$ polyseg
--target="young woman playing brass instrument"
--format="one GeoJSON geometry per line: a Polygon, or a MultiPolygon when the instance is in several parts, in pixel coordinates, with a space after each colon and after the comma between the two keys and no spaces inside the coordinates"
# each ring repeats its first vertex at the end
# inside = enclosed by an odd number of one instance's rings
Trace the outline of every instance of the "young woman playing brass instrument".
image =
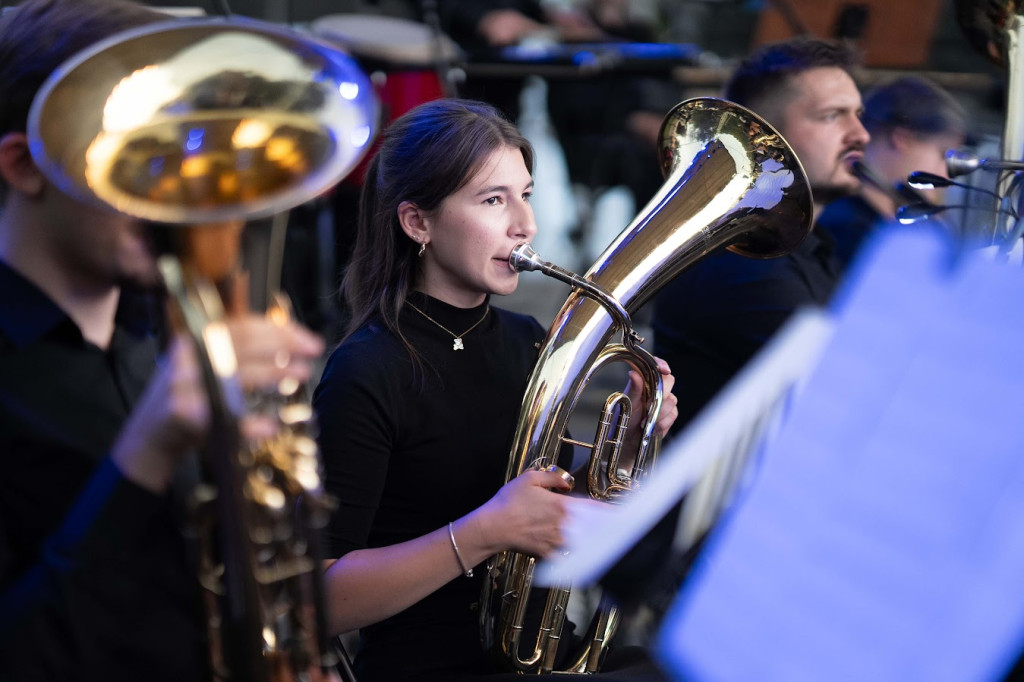
{"type": "MultiPolygon", "coordinates": [[[[352,315],[347,336],[330,357],[314,399],[329,490],[341,501],[327,540],[329,555],[337,558],[326,571],[327,591],[334,632],[362,629],[356,668],[361,680],[450,679],[494,674],[499,667],[487,658],[479,642],[478,609],[484,561],[499,550],[513,549],[542,557],[562,544],[562,525],[574,505],[597,503],[561,494],[571,487],[557,471],[528,471],[502,486],[519,406],[544,330],[534,319],[490,306],[492,295],[512,294],[519,278],[507,263],[512,248],[537,232],[531,205],[533,152],[529,143],[488,104],[450,99],[423,104],[393,123],[369,168],[363,190],[355,250],[342,287],[352,315]]],[[[663,434],[675,418],[671,373],[662,365],[666,396],[657,428],[663,434]]],[[[632,377],[629,392],[639,398],[638,378],[632,377]]],[[[621,679],[639,679],[635,669],[621,679]]],[[[647,661],[645,673],[657,676],[647,661]]]]}

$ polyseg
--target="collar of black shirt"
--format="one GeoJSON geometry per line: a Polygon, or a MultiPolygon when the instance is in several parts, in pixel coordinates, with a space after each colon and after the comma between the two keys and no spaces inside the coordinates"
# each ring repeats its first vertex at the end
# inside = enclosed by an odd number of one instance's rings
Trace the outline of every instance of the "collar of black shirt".
{"type": "Polygon", "coordinates": [[[71,322],[65,312],[60,308],[39,288],[7,264],[0,260],[0,291],[4,292],[0,299],[0,329],[10,342],[20,349],[27,346],[44,336],[65,322],[71,322]]]}
{"type": "MultiPolygon", "coordinates": [[[[82,341],[81,333],[74,321],[42,290],[5,262],[0,261],[0,316],[0,335],[17,348],[24,348],[59,329],[73,335],[77,340],[82,341]]],[[[118,325],[138,337],[159,335],[161,302],[154,293],[124,288],[122,292],[117,313],[118,325]]]]}

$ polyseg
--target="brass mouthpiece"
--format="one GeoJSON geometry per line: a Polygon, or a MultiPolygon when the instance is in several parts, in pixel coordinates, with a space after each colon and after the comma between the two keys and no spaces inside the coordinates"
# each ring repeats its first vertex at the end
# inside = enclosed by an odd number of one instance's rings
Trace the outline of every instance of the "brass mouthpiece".
{"type": "Polygon", "coordinates": [[[511,270],[515,272],[534,271],[542,269],[545,263],[534,250],[529,242],[520,242],[511,252],[509,258],[509,266],[511,270]]]}

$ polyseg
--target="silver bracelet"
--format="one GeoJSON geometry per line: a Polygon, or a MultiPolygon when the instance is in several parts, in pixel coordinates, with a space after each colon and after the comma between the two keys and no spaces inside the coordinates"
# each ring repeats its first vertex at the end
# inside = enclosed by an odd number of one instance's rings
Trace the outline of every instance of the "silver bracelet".
{"type": "Polygon", "coordinates": [[[453,522],[449,522],[448,527],[450,541],[458,563],[465,577],[469,578],[473,577],[473,569],[471,568],[467,569],[463,560],[456,542],[453,529],[453,522]]]}

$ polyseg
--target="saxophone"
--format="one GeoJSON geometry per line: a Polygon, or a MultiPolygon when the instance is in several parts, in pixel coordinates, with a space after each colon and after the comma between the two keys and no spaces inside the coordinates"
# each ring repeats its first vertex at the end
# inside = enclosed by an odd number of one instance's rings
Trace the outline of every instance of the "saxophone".
{"type": "MultiPolygon", "coordinates": [[[[798,159],[780,134],[753,112],[733,103],[707,97],[680,102],[664,119],[659,136],[659,152],[665,183],[638,216],[627,226],[582,277],[542,260],[526,244],[515,248],[509,260],[513,270],[538,270],[575,288],[555,318],[540,351],[522,403],[505,480],[510,480],[531,466],[552,467],[563,442],[585,446],[591,451],[587,483],[591,498],[611,501],[641,487],[656,458],[659,441],[653,434],[662,394],[661,379],[653,358],[640,344],[644,341],[633,329],[630,316],[684,268],[721,246],[746,256],[764,258],[780,256],[795,247],[811,229],[812,204],[810,189],[798,159]],[[597,370],[619,360],[636,369],[644,379],[644,399],[648,406],[642,426],[638,452],[621,453],[623,432],[633,410],[626,395],[614,392],[607,400],[592,444],[566,438],[568,420],[584,388],[597,370]]],[[[555,671],[555,657],[571,587],[550,588],[535,640],[529,643],[524,622],[536,558],[509,550],[490,559],[483,592],[480,619],[483,644],[511,669],[524,673],[597,672],[619,619],[614,605],[599,607],[578,650],[571,653],[567,669],[555,671]]]]}
{"type": "MultiPolygon", "coordinates": [[[[333,501],[324,492],[310,404],[298,382],[285,381],[269,392],[243,392],[239,386],[235,354],[224,322],[245,297],[238,263],[242,226],[250,219],[275,216],[328,190],[357,165],[377,130],[378,108],[370,82],[347,53],[286,28],[251,20],[217,18],[160,22],[115,35],[70,59],[43,84],[30,113],[28,133],[36,165],[65,193],[168,228],[172,245],[157,261],[172,304],[172,316],[197,344],[211,410],[211,430],[201,458],[201,481],[194,487],[189,532],[197,538],[199,582],[205,589],[212,679],[256,681],[311,679],[328,672],[336,662],[325,627],[321,561],[316,550],[317,530],[325,524],[333,501]],[[242,415],[255,411],[271,417],[278,426],[276,435],[258,442],[244,442],[238,425],[242,415]]],[[[287,323],[289,307],[280,299],[266,311],[273,321],[287,323]]]]}

